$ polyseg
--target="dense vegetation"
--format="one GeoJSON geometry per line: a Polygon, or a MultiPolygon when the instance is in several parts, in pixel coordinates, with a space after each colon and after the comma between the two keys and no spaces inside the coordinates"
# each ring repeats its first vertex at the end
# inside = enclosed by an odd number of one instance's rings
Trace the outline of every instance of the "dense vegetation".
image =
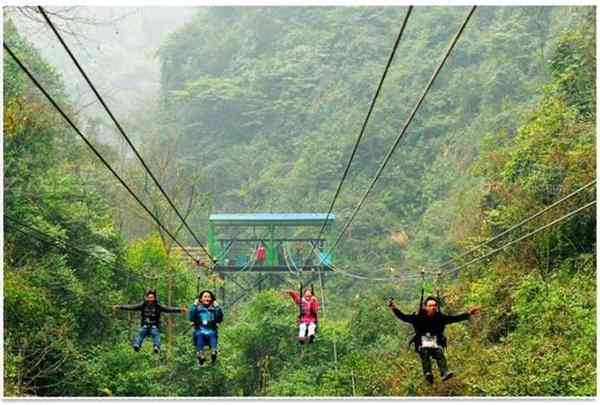
{"type": "MultiPolygon", "coordinates": [[[[145,346],[141,353],[131,351],[130,341],[137,328],[137,314],[111,314],[110,304],[140,301],[144,286],[155,285],[161,301],[170,305],[189,304],[196,290],[196,276],[174,251],[170,241],[148,221],[5,53],[4,108],[4,383],[6,396],[419,396],[423,395],[482,396],[591,396],[596,394],[595,206],[460,272],[444,276],[432,288],[442,289],[446,312],[457,313],[474,304],[482,305],[482,316],[448,328],[450,365],[458,377],[432,387],[424,385],[417,356],[406,344],[413,331],[397,321],[384,306],[384,296],[394,295],[405,312],[417,306],[419,283],[375,283],[329,275],[324,291],[316,291],[326,302],[317,342],[300,358],[295,336],[295,308],[282,291],[297,284],[293,277],[269,280],[260,291],[226,311],[226,321],[220,331],[220,361],[212,368],[197,368],[187,324],[182,316],[166,315],[164,351],[158,358],[145,346]],[[59,242],[52,244],[25,224],[50,235],[59,242]],[[64,248],[71,244],[95,256],[64,248]]],[[[476,13],[380,182],[348,232],[335,258],[340,267],[367,275],[399,275],[446,261],[595,179],[596,74],[595,11],[592,7],[481,7],[476,13]],[[394,235],[406,235],[400,245],[394,235]]],[[[160,46],[161,94],[123,122],[143,142],[142,151],[201,236],[210,212],[325,212],[329,205],[406,9],[361,7],[265,8],[204,8],[160,46]]],[[[418,7],[410,22],[335,211],[340,223],[347,219],[466,13],[466,8],[418,7]]],[[[98,140],[103,124],[77,114],[66,93],[62,78],[18,32],[10,20],[5,20],[5,39],[102,150],[120,168],[156,214],[174,229],[178,223],[136,162],[98,140]]],[[[515,237],[560,217],[594,199],[593,187],[510,235],[515,237]]],[[[192,243],[181,227],[176,234],[192,243]]],[[[202,277],[209,288],[219,282],[202,277]]]]}

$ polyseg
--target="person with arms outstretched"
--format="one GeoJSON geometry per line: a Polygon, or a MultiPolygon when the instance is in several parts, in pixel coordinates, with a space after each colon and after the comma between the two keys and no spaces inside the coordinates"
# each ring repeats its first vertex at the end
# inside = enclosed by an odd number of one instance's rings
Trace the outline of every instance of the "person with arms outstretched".
{"type": "Polygon", "coordinates": [[[148,289],[144,296],[144,301],[138,304],[130,305],[113,305],[113,310],[122,309],[120,310],[140,311],[141,317],[141,323],[139,332],[133,343],[133,349],[138,352],[146,337],[151,334],[153,342],[154,352],[159,354],[160,348],[160,317],[162,312],[169,313],[184,313],[188,310],[183,306],[180,308],[164,306],[158,302],[155,289],[148,289]]]}
{"type": "Polygon", "coordinates": [[[442,380],[445,381],[452,377],[454,374],[448,370],[447,363],[443,350],[446,346],[446,338],[444,335],[445,326],[449,324],[466,320],[480,312],[479,307],[471,308],[468,312],[458,315],[452,316],[441,313],[439,309],[439,303],[437,298],[430,296],[425,299],[425,301],[417,314],[405,314],[398,309],[395,304],[393,299],[389,299],[388,306],[395,316],[401,320],[410,324],[414,327],[415,335],[413,339],[415,344],[415,348],[421,359],[423,371],[426,380],[432,385],[434,381],[431,359],[432,357],[436,360],[442,380]]]}

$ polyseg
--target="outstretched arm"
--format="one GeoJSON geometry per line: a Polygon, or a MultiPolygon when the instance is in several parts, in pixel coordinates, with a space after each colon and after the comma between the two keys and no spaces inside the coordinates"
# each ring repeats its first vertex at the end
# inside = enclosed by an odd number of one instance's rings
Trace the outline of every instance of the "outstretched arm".
{"type": "Polygon", "coordinates": [[[289,289],[287,292],[296,304],[300,304],[300,297],[299,293],[298,293],[293,290],[289,289]]]}
{"type": "Polygon", "coordinates": [[[388,306],[394,315],[399,319],[405,322],[413,324],[415,321],[415,315],[410,315],[402,313],[396,306],[394,301],[395,300],[391,299],[388,302],[388,306]]]}
{"type": "Polygon", "coordinates": [[[455,323],[469,319],[471,315],[475,315],[480,313],[480,308],[476,307],[472,308],[467,312],[459,315],[452,316],[450,315],[444,315],[444,322],[447,324],[455,323]]]}
{"type": "Polygon", "coordinates": [[[141,310],[143,305],[143,301],[142,303],[129,305],[124,304],[122,305],[117,305],[113,306],[114,309],[129,310],[133,311],[137,310],[141,310]]]}
{"type": "Polygon", "coordinates": [[[161,311],[167,313],[180,313],[182,312],[182,308],[178,307],[171,307],[167,306],[159,305],[161,311]]]}
{"type": "Polygon", "coordinates": [[[446,324],[450,324],[463,321],[469,319],[470,315],[469,312],[457,315],[444,315],[444,323],[446,324]]]}

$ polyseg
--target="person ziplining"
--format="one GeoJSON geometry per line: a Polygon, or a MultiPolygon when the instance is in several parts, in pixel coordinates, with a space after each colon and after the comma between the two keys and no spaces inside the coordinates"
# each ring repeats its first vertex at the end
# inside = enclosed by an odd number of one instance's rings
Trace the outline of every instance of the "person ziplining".
{"type": "Polygon", "coordinates": [[[204,290],[197,297],[190,309],[188,317],[194,328],[193,336],[193,343],[196,349],[196,354],[199,365],[203,366],[205,363],[204,348],[209,345],[211,352],[211,363],[215,363],[217,358],[218,332],[218,324],[223,321],[223,310],[216,302],[213,291],[204,290]]]}
{"type": "Polygon", "coordinates": [[[297,320],[299,327],[299,334],[298,336],[299,344],[304,344],[307,337],[309,344],[314,342],[316,330],[318,323],[318,313],[320,306],[318,299],[313,294],[311,290],[307,288],[303,292],[303,297],[296,291],[290,289],[286,291],[299,308],[299,315],[297,320]]]}
{"type": "Polygon", "coordinates": [[[160,317],[162,312],[169,313],[181,313],[185,314],[188,309],[184,306],[179,308],[175,307],[164,306],[160,304],[157,298],[156,290],[152,289],[148,289],[145,293],[144,297],[144,301],[138,304],[128,305],[112,305],[113,310],[118,310],[140,311],[141,319],[140,329],[138,335],[134,340],[132,345],[134,350],[138,353],[145,339],[149,334],[152,337],[154,353],[160,353],[160,317]]]}
{"type": "Polygon", "coordinates": [[[444,314],[439,310],[439,302],[438,298],[432,296],[428,296],[420,307],[418,313],[408,315],[400,311],[396,306],[393,298],[388,299],[388,306],[394,315],[401,320],[410,324],[414,327],[415,335],[413,339],[416,351],[419,355],[421,359],[424,377],[432,385],[434,381],[431,358],[436,360],[442,381],[446,381],[455,374],[448,370],[446,358],[444,354],[444,350],[447,346],[447,340],[444,334],[446,325],[466,320],[472,316],[480,313],[480,308],[476,307],[471,308],[468,312],[458,315],[453,316],[444,314]]]}

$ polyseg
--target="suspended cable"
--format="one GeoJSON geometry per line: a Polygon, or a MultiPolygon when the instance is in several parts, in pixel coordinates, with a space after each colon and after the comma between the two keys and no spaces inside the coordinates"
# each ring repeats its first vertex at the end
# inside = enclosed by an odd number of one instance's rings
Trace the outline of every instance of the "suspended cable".
{"type": "Polygon", "coordinates": [[[544,213],[571,198],[590,187],[596,184],[596,180],[594,180],[550,205],[533,215],[523,220],[517,224],[504,231],[497,235],[477,245],[466,252],[455,258],[449,260],[445,262],[438,266],[438,269],[441,269],[447,265],[460,259],[470,254],[484,246],[488,245],[496,240],[518,228],[543,214],[544,213]]]}
{"type": "MultiPolygon", "coordinates": [[[[420,275],[407,274],[403,277],[370,277],[357,274],[342,270],[338,267],[331,264],[326,265],[333,270],[331,271],[335,274],[339,274],[347,276],[353,278],[362,280],[377,281],[392,281],[396,282],[408,280],[415,278],[415,279],[420,277],[420,275]]],[[[320,265],[319,267],[319,273],[320,271],[320,265]]]]}
{"type": "MultiPolygon", "coordinates": [[[[322,320],[326,319],[326,302],[325,291],[323,283],[321,269],[321,265],[318,268],[318,275],[320,287],[321,295],[321,300],[323,312],[322,320]]],[[[337,356],[338,358],[337,351],[337,337],[335,329],[333,329],[333,333],[332,346],[333,350],[334,366],[337,372],[337,356]]]]}
{"type": "MultiPolygon", "coordinates": [[[[329,217],[333,209],[349,171],[351,165],[364,134],[371,115],[381,90],[389,69],[393,61],[395,54],[412,11],[413,6],[409,6],[403,21],[399,32],[389,57],[378,86],[370,104],[368,111],[357,138],[345,169],[327,213],[325,221],[320,230],[317,240],[320,239],[329,220],[329,217]]],[[[313,245],[312,249],[314,252],[315,246],[313,245]]]]}
{"type": "Polygon", "coordinates": [[[40,12],[63,47],[68,54],[75,65],[115,125],[142,165],[160,191],[185,227],[193,237],[197,243],[207,255],[214,265],[216,262],[192,230],[171,199],[167,194],[131,141],[118,121],[103,99],[74,55],[46,13],[42,6],[37,6],[40,12]]]}
{"type": "Polygon", "coordinates": [[[292,259],[289,256],[289,251],[286,244],[283,248],[283,254],[285,263],[287,268],[289,272],[299,278],[300,278],[300,274],[299,270],[296,266],[292,259]],[[290,259],[294,266],[295,272],[290,265],[290,259]]]}
{"type": "Polygon", "coordinates": [[[253,252],[252,256],[238,272],[237,274],[246,270],[254,268],[254,266],[257,260],[257,255],[255,254],[258,249],[260,245],[260,241],[257,245],[256,249],[253,250],[253,252]]]}
{"type": "Polygon", "coordinates": [[[399,282],[418,279],[422,276],[418,275],[408,274],[404,277],[370,277],[357,274],[341,270],[338,266],[331,265],[332,271],[333,269],[333,274],[339,274],[347,276],[353,278],[366,281],[378,281],[399,282]]]}
{"type": "MultiPolygon", "coordinates": [[[[570,212],[551,222],[497,248],[486,254],[476,258],[466,263],[451,270],[445,271],[435,271],[437,272],[428,271],[427,273],[435,274],[438,277],[448,275],[456,272],[464,268],[482,260],[505,249],[510,246],[523,240],[533,236],[538,233],[550,227],[571,217],[595,204],[596,200],[593,201],[577,209],[570,212]]],[[[399,278],[381,278],[369,277],[351,273],[340,269],[338,267],[331,265],[333,272],[357,279],[372,281],[396,281],[415,280],[425,276],[423,275],[411,275],[407,277],[399,278]]]]}
{"type": "Polygon", "coordinates": [[[67,253],[73,253],[82,257],[90,258],[108,265],[112,267],[115,270],[123,270],[116,266],[116,263],[106,260],[105,258],[99,257],[91,253],[76,247],[63,241],[53,237],[50,235],[25,224],[5,214],[4,213],[5,218],[9,220],[8,226],[18,231],[23,234],[36,239],[41,242],[55,247],[67,253]],[[28,232],[24,230],[24,229],[30,230],[28,232]]]}
{"type": "Polygon", "coordinates": [[[337,246],[364,203],[366,199],[374,187],[403,137],[421,105],[451,53],[458,40],[461,36],[477,6],[473,6],[470,10],[460,28],[450,43],[448,48],[442,60],[434,72],[428,84],[424,90],[402,128],[394,143],[383,160],[375,176],[371,182],[367,190],[362,197],[358,205],[353,212],[349,220],[347,221],[342,230],[338,235],[332,247],[329,251],[327,256],[330,256],[337,246]]]}
{"type": "Polygon", "coordinates": [[[583,210],[588,208],[596,203],[596,199],[585,205],[564,215],[557,219],[522,236],[499,247],[484,255],[478,257],[462,265],[450,270],[443,272],[449,274],[454,273],[464,268],[482,260],[505,249],[510,246],[516,243],[532,236],[546,229],[551,226],[570,218],[583,210]]]}
{"type": "Polygon", "coordinates": [[[138,203],[152,218],[161,229],[187,254],[196,262],[196,259],[171,233],[162,223],[147,207],[118,174],[94,146],[90,142],[50,95],[45,89],[12,51],[4,41],[3,43],[4,49],[8,52],[11,57],[30,79],[71,127],[80,137],[113,175],[117,178],[120,183],[138,203]]]}

